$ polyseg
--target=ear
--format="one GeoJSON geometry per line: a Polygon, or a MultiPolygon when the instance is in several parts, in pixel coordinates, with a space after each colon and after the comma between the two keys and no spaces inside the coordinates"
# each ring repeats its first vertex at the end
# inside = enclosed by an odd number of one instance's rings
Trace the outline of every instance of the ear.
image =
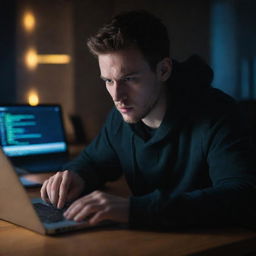
{"type": "Polygon", "coordinates": [[[171,74],[172,68],[172,60],[170,58],[166,57],[157,64],[157,76],[160,81],[163,82],[167,81],[171,74]]]}

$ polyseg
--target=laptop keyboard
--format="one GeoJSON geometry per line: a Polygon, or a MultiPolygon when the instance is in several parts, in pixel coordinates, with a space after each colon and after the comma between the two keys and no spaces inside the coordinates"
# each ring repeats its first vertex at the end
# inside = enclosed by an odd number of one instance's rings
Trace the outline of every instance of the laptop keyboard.
{"type": "Polygon", "coordinates": [[[50,205],[46,205],[41,203],[33,203],[34,207],[41,221],[45,223],[52,223],[61,221],[65,219],[63,215],[64,211],[68,208],[59,209],[49,204],[50,205]]]}

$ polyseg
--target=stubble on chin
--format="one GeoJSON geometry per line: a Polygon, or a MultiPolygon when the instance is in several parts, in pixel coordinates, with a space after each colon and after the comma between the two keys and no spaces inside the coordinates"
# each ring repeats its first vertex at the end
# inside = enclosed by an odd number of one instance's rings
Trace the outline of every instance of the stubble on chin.
{"type": "Polygon", "coordinates": [[[128,123],[129,124],[134,124],[138,122],[140,120],[138,120],[134,118],[129,117],[122,114],[121,114],[123,118],[124,122],[128,123]]]}
{"type": "Polygon", "coordinates": [[[119,112],[121,115],[124,121],[125,122],[129,124],[134,124],[140,121],[142,119],[138,117],[140,116],[130,115],[122,113],[119,111],[119,112]]]}

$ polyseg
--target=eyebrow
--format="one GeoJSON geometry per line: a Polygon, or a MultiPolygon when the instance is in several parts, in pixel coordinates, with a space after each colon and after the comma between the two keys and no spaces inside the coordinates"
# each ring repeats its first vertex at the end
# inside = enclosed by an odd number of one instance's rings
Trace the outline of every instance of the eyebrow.
{"type": "Polygon", "coordinates": [[[105,81],[106,80],[107,80],[109,79],[100,75],[100,78],[105,81]]]}
{"type": "MultiPolygon", "coordinates": [[[[122,75],[120,79],[123,79],[124,77],[137,75],[141,73],[142,72],[137,71],[136,72],[132,72],[122,75]]],[[[105,77],[104,76],[100,75],[100,78],[105,81],[106,80],[110,79],[105,77]]]]}

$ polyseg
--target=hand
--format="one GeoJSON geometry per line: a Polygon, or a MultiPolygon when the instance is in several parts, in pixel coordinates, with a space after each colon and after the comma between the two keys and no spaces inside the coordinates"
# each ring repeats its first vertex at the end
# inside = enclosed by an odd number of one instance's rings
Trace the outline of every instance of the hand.
{"type": "Polygon", "coordinates": [[[92,226],[95,225],[104,220],[112,220],[121,223],[128,223],[129,215],[129,199],[116,196],[112,195],[99,191],[95,191],[90,194],[83,197],[75,201],[66,211],[64,215],[67,219],[74,220],[78,222],[83,220],[87,217],[89,217],[88,223],[92,226]]]}
{"type": "Polygon", "coordinates": [[[59,208],[62,208],[67,201],[72,201],[78,197],[82,192],[84,189],[85,185],[83,180],[79,175],[74,172],[66,170],[62,172],[58,172],[43,183],[41,190],[41,198],[45,201],[49,203],[51,203],[55,206],[59,208]]]}

